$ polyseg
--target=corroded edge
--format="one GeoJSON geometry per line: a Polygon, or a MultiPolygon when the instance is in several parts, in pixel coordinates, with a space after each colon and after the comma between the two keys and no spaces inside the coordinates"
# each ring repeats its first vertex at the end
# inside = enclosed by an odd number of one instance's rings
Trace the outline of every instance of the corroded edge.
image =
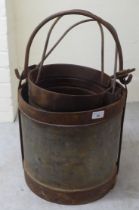
{"type": "Polygon", "coordinates": [[[99,199],[102,197],[113,188],[116,182],[117,174],[116,170],[114,170],[111,177],[108,178],[108,180],[106,180],[106,182],[98,186],[90,188],[91,189],[78,190],[70,191],[66,190],[62,190],[62,191],[54,189],[50,189],[49,187],[45,186],[33,178],[25,171],[25,176],[26,182],[30,189],[36,194],[40,197],[44,199],[55,203],[71,205],[83,204],[91,202],[99,199]]]}

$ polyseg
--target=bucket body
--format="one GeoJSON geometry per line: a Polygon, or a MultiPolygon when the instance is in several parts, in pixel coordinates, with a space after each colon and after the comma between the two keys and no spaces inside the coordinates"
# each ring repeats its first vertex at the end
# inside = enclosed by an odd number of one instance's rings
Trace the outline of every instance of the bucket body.
{"type": "Polygon", "coordinates": [[[41,197],[54,202],[66,204],[80,204],[89,202],[97,199],[101,197],[113,187],[115,183],[117,172],[117,162],[119,149],[121,130],[123,121],[122,119],[126,97],[126,89],[122,88],[122,95],[120,99],[107,106],[101,107],[101,109],[96,109],[83,112],[65,112],[61,113],[55,112],[50,112],[35,108],[28,103],[28,98],[25,84],[19,91],[19,108],[21,140],[22,152],[25,175],[27,183],[32,190],[41,197]],[[100,113],[99,117],[96,116],[100,113]]]}

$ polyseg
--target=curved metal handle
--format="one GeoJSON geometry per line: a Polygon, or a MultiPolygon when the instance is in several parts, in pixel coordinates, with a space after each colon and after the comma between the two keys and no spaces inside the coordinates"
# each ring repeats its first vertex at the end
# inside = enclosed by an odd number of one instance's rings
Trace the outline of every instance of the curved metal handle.
{"type": "MultiPolygon", "coordinates": [[[[46,55],[46,53],[48,46],[50,36],[52,31],[54,27],[61,17],[57,19],[56,20],[52,26],[51,27],[48,33],[48,35],[45,43],[44,50],[42,56],[41,62],[36,66],[36,69],[38,69],[38,74],[36,80],[35,84],[36,83],[40,82],[39,81],[40,76],[43,64],[45,60],[53,51],[64,38],[72,29],[81,24],[86,23],[91,21],[95,21],[94,20],[89,18],[90,19],[86,19],[78,22],[69,27],[62,35],[49,51],[48,51],[46,55]]],[[[104,65],[104,33],[103,28],[100,23],[98,23],[99,29],[100,27],[101,37],[101,73],[102,71],[101,81],[103,81],[104,65]]]]}
{"type": "Polygon", "coordinates": [[[115,41],[117,50],[119,57],[119,71],[122,71],[123,69],[123,58],[122,51],[118,36],[116,31],[112,25],[101,18],[93,14],[88,11],[82,10],[70,10],[66,11],[60,12],[50,16],[41,22],[35,29],[31,35],[27,45],[25,59],[24,69],[24,73],[23,73],[25,78],[27,77],[28,73],[28,68],[29,58],[30,48],[34,39],[35,36],[42,27],[47,23],[53,19],[63,16],[68,15],[80,15],[85,16],[91,18],[107,28],[108,30],[112,35],[115,41]]]}

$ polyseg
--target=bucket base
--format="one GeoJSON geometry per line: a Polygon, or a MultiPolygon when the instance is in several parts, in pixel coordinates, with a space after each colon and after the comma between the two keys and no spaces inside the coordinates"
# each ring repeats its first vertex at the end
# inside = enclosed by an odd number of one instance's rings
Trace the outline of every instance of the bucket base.
{"type": "Polygon", "coordinates": [[[33,178],[25,171],[25,176],[26,182],[30,189],[36,194],[40,197],[46,200],[56,203],[70,205],[75,205],[88,203],[99,199],[102,197],[113,188],[116,182],[117,172],[116,170],[115,170],[112,175],[105,183],[98,186],[83,190],[71,190],[73,191],[63,190],[51,189],[48,187],[42,184],[33,178]]]}

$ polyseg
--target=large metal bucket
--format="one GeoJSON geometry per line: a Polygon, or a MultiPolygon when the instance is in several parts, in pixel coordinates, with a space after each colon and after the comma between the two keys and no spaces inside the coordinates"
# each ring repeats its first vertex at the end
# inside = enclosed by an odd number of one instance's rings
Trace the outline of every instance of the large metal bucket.
{"type": "Polygon", "coordinates": [[[19,90],[19,115],[22,153],[24,170],[27,183],[31,190],[41,197],[47,200],[58,203],[67,204],[80,204],[93,201],[103,196],[114,186],[116,179],[119,165],[122,131],[123,120],[127,90],[121,86],[122,92],[121,98],[117,101],[101,108],[82,112],[51,112],[42,110],[32,106],[28,102],[27,85],[23,85],[19,90]]]}
{"type": "MultiPolygon", "coordinates": [[[[26,181],[31,190],[44,199],[54,202],[64,204],[78,204],[87,203],[98,199],[105,195],[115,184],[119,168],[122,138],[123,125],[127,93],[126,85],[132,80],[132,75],[128,74],[134,70],[127,70],[116,73],[117,66],[115,61],[115,69],[113,78],[111,78],[103,72],[99,74],[100,81],[97,84],[94,79],[98,72],[89,68],[84,67],[61,64],[42,66],[41,73],[41,77],[46,74],[45,80],[39,85],[35,85],[34,79],[38,73],[36,66],[32,66],[28,67],[28,61],[30,48],[33,38],[36,33],[48,20],[63,14],[85,14],[85,16],[92,17],[106,27],[110,24],[87,11],[73,10],[56,14],[45,20],[39,25],[31,37],[27,47],[26,59],[24,71],[21,76],[15,71],[20,80],[18,93],[19,105],[19,118],[21,147],[23,163],[26,181]],[[65,109],[59,106],[63,98],[66,102],[67,97],[71,97],[71,104],[68,102],[65,109]],[[64,86],[66,82],[70,87],[70,93],[63,95],[63,89],[59,88],[64,86]],[[52,103],[57,93],[59,96],[58,104],[54,108],[52,103]],[[59,80],[58,76],[61,75],[66,79],[69,73],[74,79],[66,80],[59,80]],[[98,101],[90,91],[94,90],[98,91],[98,101]],[[122,85],[116,81],[117,77],[121,81],[122,85]],[[58,87],[57,92],[53,91],[54,87],[58,87]],[[72,106],[74,99],[76,100],[75,106],[72,106]],[[80,106],[81,101],[83,101],[83,106],[80,106]],[[22,83],[23,78],[27,82],[22,83]],[[74,83],[74,90],[71,88],[74,83]],[[71,92],[74,91],[74,98],[71,92]],[[67,71],[62,71],[66,67],[67,71]],[[88,84],[88,78],[91,78],[88,84]],[[94,104],[92,99],[96,100],[94,104]],[[99,87],[95,87],[96,83],[99,87]],[[40,86],[44,85],[44,89],[40,86]],[[86,94],[88,90],[90,94],[86,94]],[[94,105],[97,107],[94,110],[94,105]],[[76,83],[74,80],[76,77],[76,83]],[[48,90],[48,96],[46,93],[48,90]],[[81,97],[80,101],[78,97],[81,97]]],[[[122,53],[118,38],[112,25],[109,30],[114,36],[117,46],[119,58],[121,70],[123,70],[123,66],[122,53]]]]}
{"type": "MultiPolygon", "coordinates": [[[[103,106],[106,95],[112,93],[115,98],[115,86],[117,78],[125,76],[125,71],[123,71],[123,62],[122,51],[118,36],[114,28],[107,22],[89,12],[80,10],[72,10],[55,14],[47,18],[38,25],[33,32],[28,42],[26,52],[24,70],[21,79],[27,78],[28,82],[29,90],[29,97],[30,103],[37,106],[47,110],[60,112],[65,111],[84,111],[90,109],[97,108],[103,106]],[[45,60],[64,37],[71,29],[78,25],[90,21],[96,21],[99,26],[101,33],[101,71],[86,67],[68,64],[63,64],[43,65],[45,60]],[[42,27],[51,20],[55,19],[57,18],[50,29],[45,44],[41,62],[37,65],[29,67],[29,59],[30,49],[35,36],[42,27]],[[90,18],[79,22],[70,27],[61,37],[51,49],[50,51],[46,53],[51,33],[53,29],[56,24],[63,16],[72,14],[81,15],[90,18]],[[114,68],[114,73],[113,78],[105,73],[104,72],[104,40],[103,25],[111,33],[116,45],[115,63],[114,68]],[[117,74],[117,57],[119,62],[119,71],[117,74]]],[[[116,96],[115,100],[119,99],[116,96]]],[[[127,71],[126,74],[127,77],[127,71]]]]}

